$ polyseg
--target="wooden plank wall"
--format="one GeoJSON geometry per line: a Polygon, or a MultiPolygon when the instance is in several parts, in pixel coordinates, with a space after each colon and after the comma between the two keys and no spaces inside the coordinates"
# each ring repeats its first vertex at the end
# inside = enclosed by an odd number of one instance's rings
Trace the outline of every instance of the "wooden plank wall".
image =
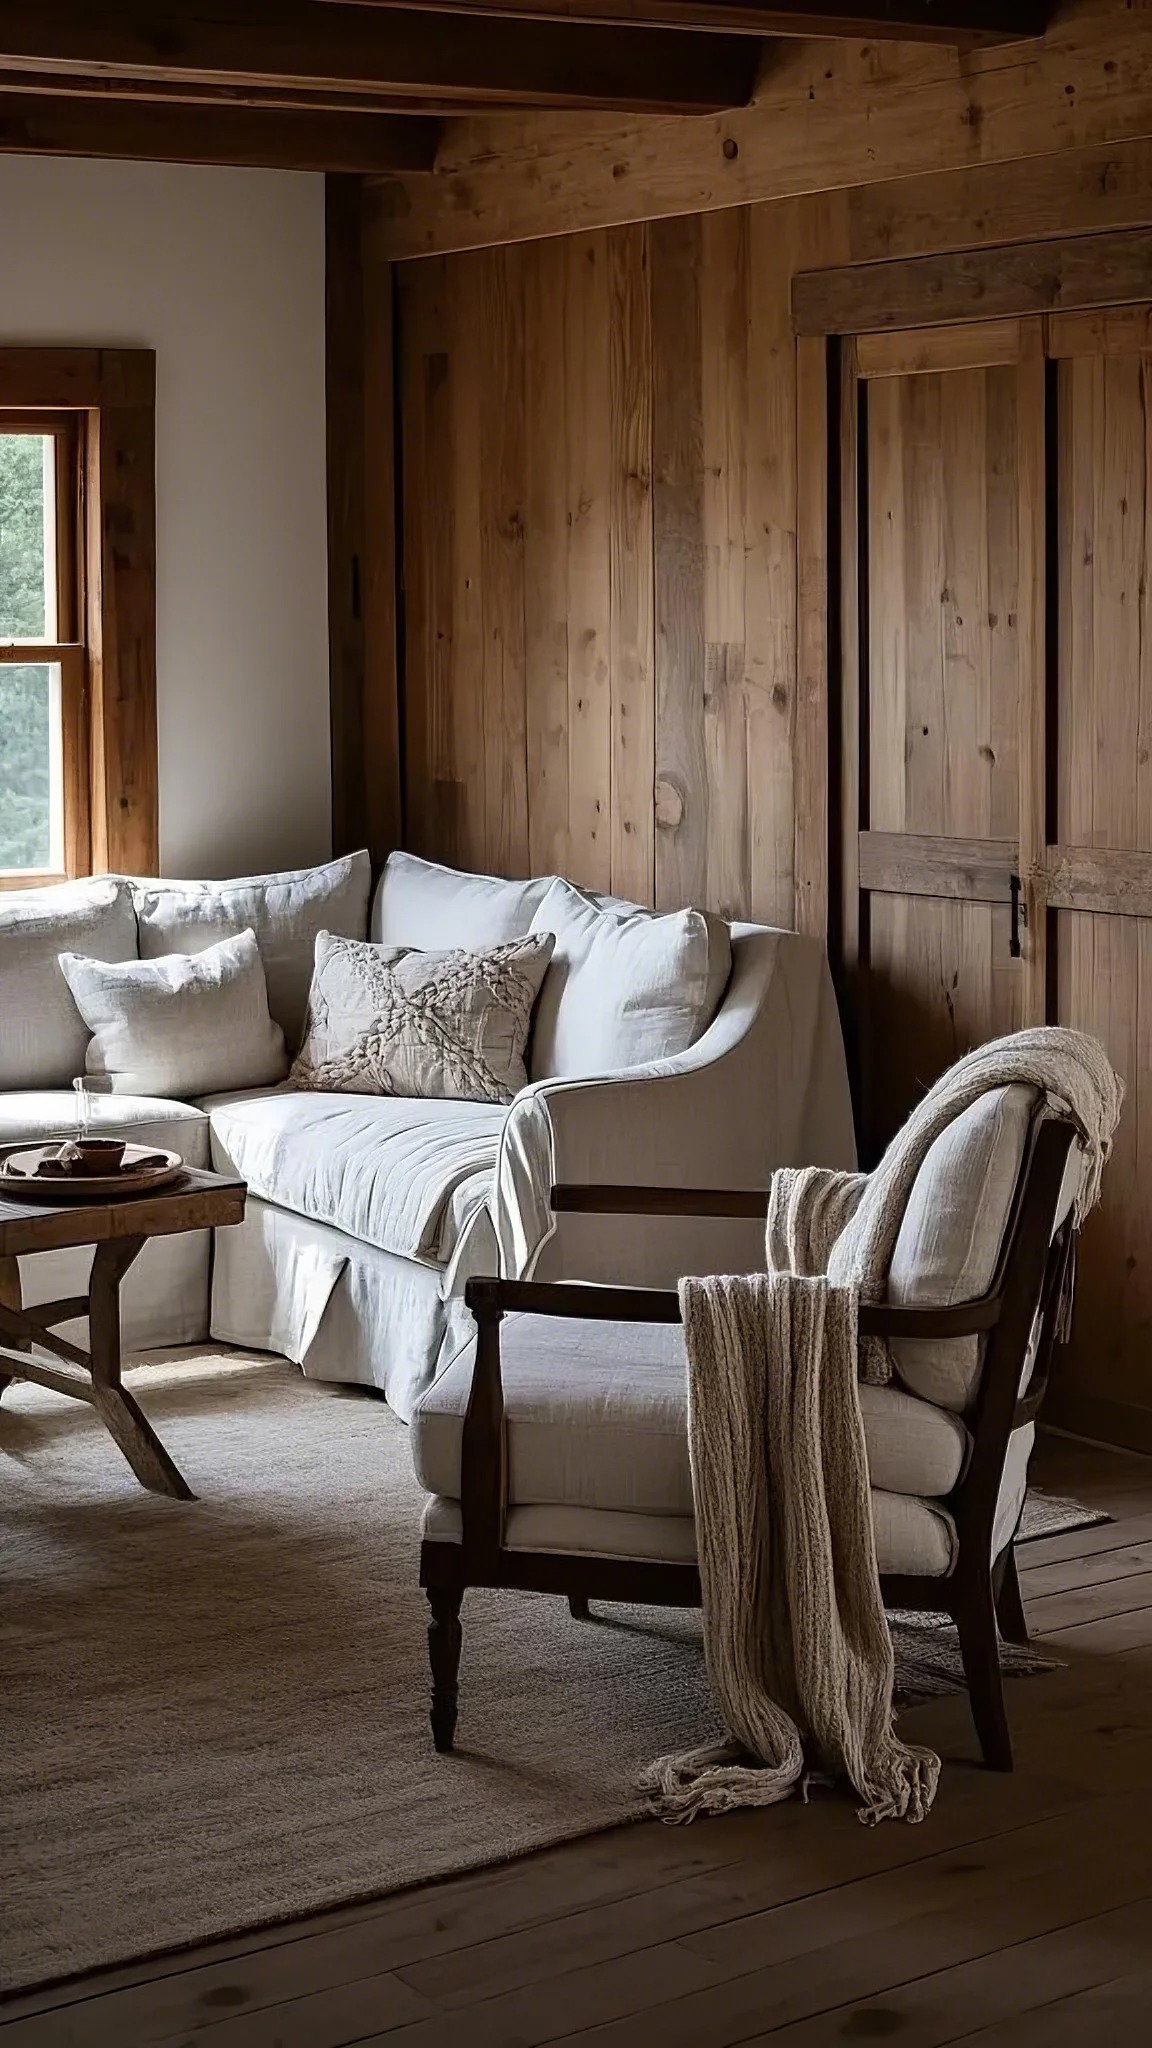
{"type": "Polygon", "coordinates": [[[665,906],[696,902],[726,913],[791,924],[795,916],[793,767],[796,653],[795,349],[789,308],[792,271],[822,243],[836,257],[834,225],[819,200],[611,229],[399,267],[406,642],[407,844],[421,853],[499,872],[563,871],[582,884],[665,906]]]}

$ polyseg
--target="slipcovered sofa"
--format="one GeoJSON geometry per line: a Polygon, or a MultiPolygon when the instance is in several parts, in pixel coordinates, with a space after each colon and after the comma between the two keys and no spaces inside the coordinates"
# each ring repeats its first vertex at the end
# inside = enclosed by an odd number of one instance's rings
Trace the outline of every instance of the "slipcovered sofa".
{"type": "MultiPolygon", "coordinates": [[[[463,1284],[478,1273],[666,1286],[686,1271],[750,1269],[762,1255],[762,1231],[747,1221],[554,1216],[548,1192],[558,1181],[763,1187],[778,1164],[853,1164],[852,1119],[837,1012],[822,948],[794,933],[709,919],[691,1032],[678,1016],[674,1052],[648,1042],[642,1059],[613,1064],[612,1018],[627,1018],[634,995],[609,965],[582,1035],[563,1027],[564,963],[561,941],[544,992],[553,1008],[528,1049],[529,1082],[508,1105],[307,1091],[288,1082],[185,1102],[114,1094],[94,1097],[97,1126],[177,1149],[189,1163],[241,1174],[251,1190],[244,1224],[215,1234],[151,1241],[124,1287],[124,1342],[135,1350],[213,1339],[286,1355],[313,1377],[375,1385],[406,1420],[420,1395],[472,1337],[463,1284]]],[[[547,900],[570,887],[552,877],[515,881],[461,874],[402,853],[391,856],[373,896],[366,853],[319,868],[221,883],[105,878],[0,897],[0,1146],[67,1133],[74,1117],[73,1077],[84,1072],[88,1036],[57,963],[61,951],[112,961],[195,953],[250,928],[256,933],[272,1012],[293,1052],[302,1037],[317,932],[427,950],[482,947],[550,927],[547,900]]],[[[664,928],[655,914],[610,898],[579,898],[578,913],[608,936],[627,926],[639,958],[664,928]]],[[[26,1301],[78,1291],[77,1252],[21,1262],[26,1301]]]]}

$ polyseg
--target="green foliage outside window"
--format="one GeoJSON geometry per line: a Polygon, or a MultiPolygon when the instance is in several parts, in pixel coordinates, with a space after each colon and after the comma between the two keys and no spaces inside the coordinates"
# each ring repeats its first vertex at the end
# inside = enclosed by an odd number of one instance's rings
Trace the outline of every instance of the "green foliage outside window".
{"type": "MultiPolygon", "coordinates": [[[[47,867],[50,859],[50,672],[44,665],[0,665],[0,869],[34,869],[47,867]]],[[[44,493],[43,440],[36,434],[0,434],[0,639],[42,638],[45,630],[44,493]]]]}

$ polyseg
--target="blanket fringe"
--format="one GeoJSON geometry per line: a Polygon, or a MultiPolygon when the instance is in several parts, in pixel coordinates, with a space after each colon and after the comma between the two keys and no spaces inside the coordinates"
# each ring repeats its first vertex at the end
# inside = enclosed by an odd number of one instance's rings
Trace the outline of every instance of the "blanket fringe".
{"type": "MultiPolygon", "coordinates": [[[[640,1774],[638,1786],[648,1797],[652,1816],[672,1825],[689,1824],[700,1816],[780,1804],[798,1792],[807,1804],[810,1785],[833,1785],[831,1773],[809,1771],[801,1755],[779,1765],[755,1764],[741,1746],[730,1741],[660,1758],[640,1774]]],[[[936,1753],[924,1747],[896,1745],[889,1782],[884,1790],[873,1789],[856,1816],[863,1825],[871,1827],[890,1819],[918,1825],[926,1818],[934,1803],[942,1765],[936,1753]]]]}
{"type": "Polygon", "coordinates": [[[780,1766],[758,1765],[750,1761],[746,1750],[732,1741],[660,1758],[640,1775],[639,1786],[648,1795],[652,1814],[670,1824],[688,1824],[701,1815],[727,1812],[737,1808],[775,1805],[789,1798],[806,1779],[803,1755],[790,1756],[780,1766]]]}

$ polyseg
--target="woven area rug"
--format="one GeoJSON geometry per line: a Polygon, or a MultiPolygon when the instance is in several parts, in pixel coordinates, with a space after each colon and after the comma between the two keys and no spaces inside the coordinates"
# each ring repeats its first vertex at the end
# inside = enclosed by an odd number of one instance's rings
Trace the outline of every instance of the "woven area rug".
{"type": "MultiPolygon", "coordinates": [[[[280,1361],[217,1353],[182,1354],[132,1370],[131,1384],[199,1498],[186,1504],[145,1494],[88,1410],[30,1385],[9,1387],[0,1410],[0,1653],[4,1708],[0,1766],[0,1986],[9,1990],[506,1858],[636,1816],[635,1771],[659,1752],[701,1740],[712,1726],[696,1614],[617,1609],[609,1626],[574,1622],[562,1600],[476,1593],[467,1599],[458,1755],[437,1758],[428,1737],[424,1599],[416,1584],[420,1506],[403,1425],[372,1395],[312,1385],[280,1361]]],[[[921,1625],[896,1630],[908,1697],[954,1688],[961,1682],[954,1638],[921,1625]]]]}

